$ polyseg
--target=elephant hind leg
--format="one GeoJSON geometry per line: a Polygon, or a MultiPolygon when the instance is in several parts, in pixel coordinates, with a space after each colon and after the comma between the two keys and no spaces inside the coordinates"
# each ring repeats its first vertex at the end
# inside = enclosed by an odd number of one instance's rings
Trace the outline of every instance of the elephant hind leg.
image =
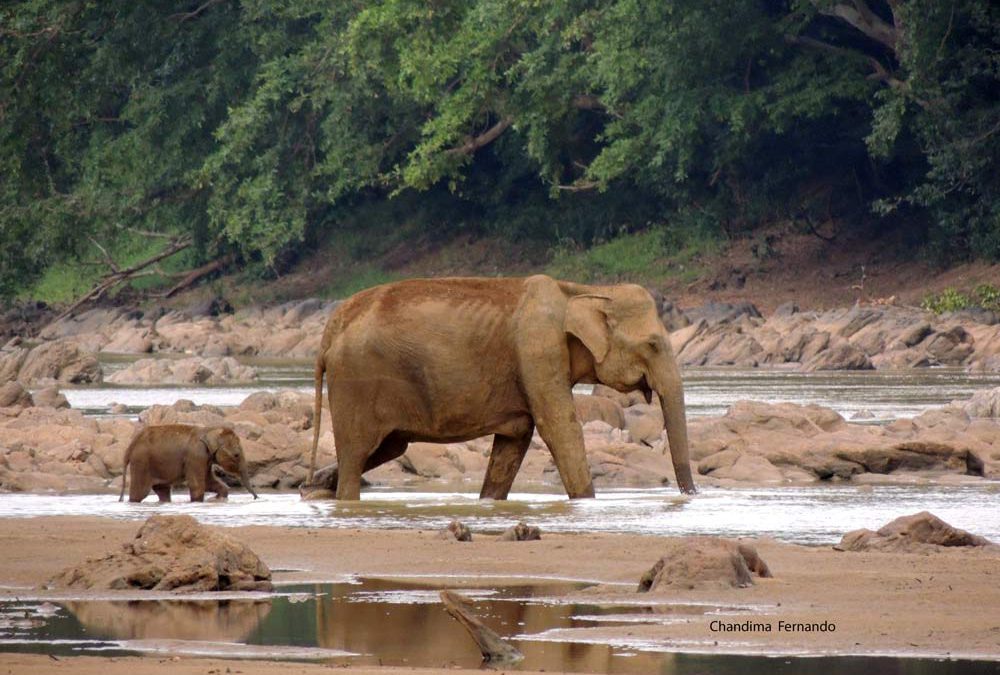
{"type": "Polygon", "coordinates": [[[129,488],[129,501],[137,503],[142,501],[149,493],[152,486],[152,482],[149,476],[143,475],[144,471],[133,469],[130,479],[129,488]]]}
{"type": "Polygon", "coordinates": [[[532,439],[533,427],[529,427],[526,433],[518,436],[509,436],[495,435],[489,461],[480,495],[480,499],[487,498],[501,500],[507,499],[510,490],[532,439]]]}
{"type": "Polygon", "coordinates": [[[160,502],[171,502],[171,484],[158,484],[151,487],[158,497],[160,502]]]}
{"type": "Polygon", "coordinates": [[[363,473],[400,456],[405,452],[408,442],[395,434],[389,434],[376,444],[337,444],[337,457],[338,461],[336,483],[337,500],[360,500],[361,477],[363,473]]]}

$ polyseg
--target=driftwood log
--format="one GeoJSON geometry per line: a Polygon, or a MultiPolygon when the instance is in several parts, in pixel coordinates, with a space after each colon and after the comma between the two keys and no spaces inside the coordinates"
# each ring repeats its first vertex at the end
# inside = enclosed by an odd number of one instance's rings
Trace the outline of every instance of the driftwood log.
{"type": "Polygon", "coordinates": [[[454,618],[469,632],[482,654],[485,662],[496,663],[514,663],[522,660],[524,656],[520,651],[506,642],[501,637],[472,614],[469,608],[471,603],[467,598],[453,591],[443,590],[439,594],[446,610],[454,618]]]}

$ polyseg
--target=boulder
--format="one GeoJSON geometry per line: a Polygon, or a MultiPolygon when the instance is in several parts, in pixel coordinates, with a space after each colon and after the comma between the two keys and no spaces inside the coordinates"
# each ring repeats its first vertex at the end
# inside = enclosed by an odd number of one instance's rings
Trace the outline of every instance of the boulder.
{"type": "Polygon", "coordinates": [[[948,547],[983,547],[996,545],[982,537],[954,527],[928,512],[924,511],[913,515],[897,518],[875,532],[867,529],[854,530],[844,535],[840,543],[834,546],[834,550],[847,551],[913,552],[922,553],[932,552],[948,547]]]}
{"type": "Polygon", "coordinates": [[[635,391],[624,393],[602,384],[598,384],[593,386],[592,396],[601,397],[610,399],[619,405],[623,409],[635,405],[646,403],[645,398],[641,392],[635,391]]]}
{"type": "Polygon", "coordinates": [[[662,411],[660,406],[642,403],[638,405],[634,405],[624,410],[625,420],[625,427],[628,431],[630,442],[643,444],[651,447],[660,442],[664,431],[664,425],[662,411]]]}
{"type": "Polygon", "coordinates": [[[472,542],[472,537],[471,530],[462,522],[456,520],[450,522],[446,528],[440,532],[439,537],[443,539],[452,540],[462,542],[472,542]]]}
{"type": "Polygon", "coordinates": [[[953,401],[952,404],[961,407],[970,417],[989,418],[993,418],[1000,417],[1000,387],[978,392],[966,401],[953,401]]]}
{"type": "Polygon", "coordinates": [[[711,537],[683,537],[666,541],[667,552],[641,577],[637,591],[642,592],[677,589],[742,588],[753,585],[753,575],[768,579],[772,574],[753,546],[737,541],[711,537]]]}
{"type": "Polygon", "coordinates": [[[745,301],[734,303],[712,302],[684,311],[689,321],[696,323],[703,318],[710,325],[733,322],[742,316],[761,318],[760,312],[752,303],[745,301]]]}
{"type": "Polygon", "coordinates": [[[34,404],[41,407],[60,408],[70,408],[70,405],[66,397],[54,386],[49,386],[38,390],[33,394],[34,404]]]}
{"type": "Polygon", "coordinates": [[[75,340],[64,339],[38,345],[30,351],[24,359],[16,378],[27,384],[48,380],[74,384],[97,383],[102,382],[102,372],[95,353],[85,352],[75,340]]]}
{"type": "Polygon", "coordinates": [[[530,526],[522,522],[518,522],[517,524],[505,530],[498,538],[501,541],[526,541],[541,540],[540,529],[535,526],[530,526]]]}
{"type": "Polygon", "coordinates": [[[23,364],[30,350],[28,348],[16,346],[5,346],[3,350],[0,350],[0,383],[4,383],[16,380],[23,364]]]}
{"type": "Polygon", "coordinates": [[[46,583],[47,588],[114,590],[142,589],[147,590],[191,592],[216,591],[268,591],[272,590],[271,573],[267,566],[249,547],[228,535],[201,525],[192,517],[184,515],[158,515],[150,518],[142,525],[133,541],[124,544],[120,550],[66,569],[46,583]]]}
{"type": "Polygon", "coordinates": [[[593,421],[602,421],[615,428],[623,429],[626,425],[624,413],[621,406],[615,401],[603,396],[585,395],[574,395],[574,404],[578,421],[583,424],[593,421]]]}
{"type": "Polygon", "coordinates": [[[11,407],[29,407],[35,404],[32,396],[24,385],[16,381],[11,381],[0,386],[0,408],[11,407]]]}
{"type": "Polygon", "coordinates": [[[233,357],[194,357],[182,359],[141,359],[108,377],[106,381],[116,384],[215,384],[253,381],[257,379],[257,372],[255,368],[241,364],[233,357]]]}
{"type": "Polygon", "coordinates": [[[846,340],[841,340],[830,347],[817,353],[802,365],[802,370],[806,372],[838,370],[872,370],[874,366],[866,353],[846,340]]]}

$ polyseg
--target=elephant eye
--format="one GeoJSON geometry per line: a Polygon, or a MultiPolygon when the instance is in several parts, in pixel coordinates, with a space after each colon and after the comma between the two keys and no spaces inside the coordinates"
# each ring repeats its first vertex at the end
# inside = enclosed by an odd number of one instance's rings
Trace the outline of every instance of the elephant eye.
{"type": "Polygon", "coordinates": [[[655,338],[650,338],[647,343],[649,348],[654,354],[658,354],[661,350],[660,341],[655,338]]]}

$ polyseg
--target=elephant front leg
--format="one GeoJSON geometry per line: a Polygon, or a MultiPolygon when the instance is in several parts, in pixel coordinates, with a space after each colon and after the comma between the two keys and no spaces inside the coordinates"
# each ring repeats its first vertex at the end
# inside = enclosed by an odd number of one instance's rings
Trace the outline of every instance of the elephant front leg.
{"type": "Polygon", "coordinates": [[[216,494],[216,500],[228,500],[229,491],[228,487],[215,473],[210,465],[206,477],[206,492],[212,492],[216,494]]]}
{"type": "Polygon", "coordinates": [[[489,461],[480,495],[480,499],[506,500],[530,444],[532,436],[533,426],[524,435],[514,437],[495,435],[489,461]]]}
{"type": "Polygon", "coordinates": [[[206,490],[206,477],[210,468],[206,469],[204,466],[187,466],[185,472],[185,479],[188,486],[191,502],[203,502],[206,490]]]}

